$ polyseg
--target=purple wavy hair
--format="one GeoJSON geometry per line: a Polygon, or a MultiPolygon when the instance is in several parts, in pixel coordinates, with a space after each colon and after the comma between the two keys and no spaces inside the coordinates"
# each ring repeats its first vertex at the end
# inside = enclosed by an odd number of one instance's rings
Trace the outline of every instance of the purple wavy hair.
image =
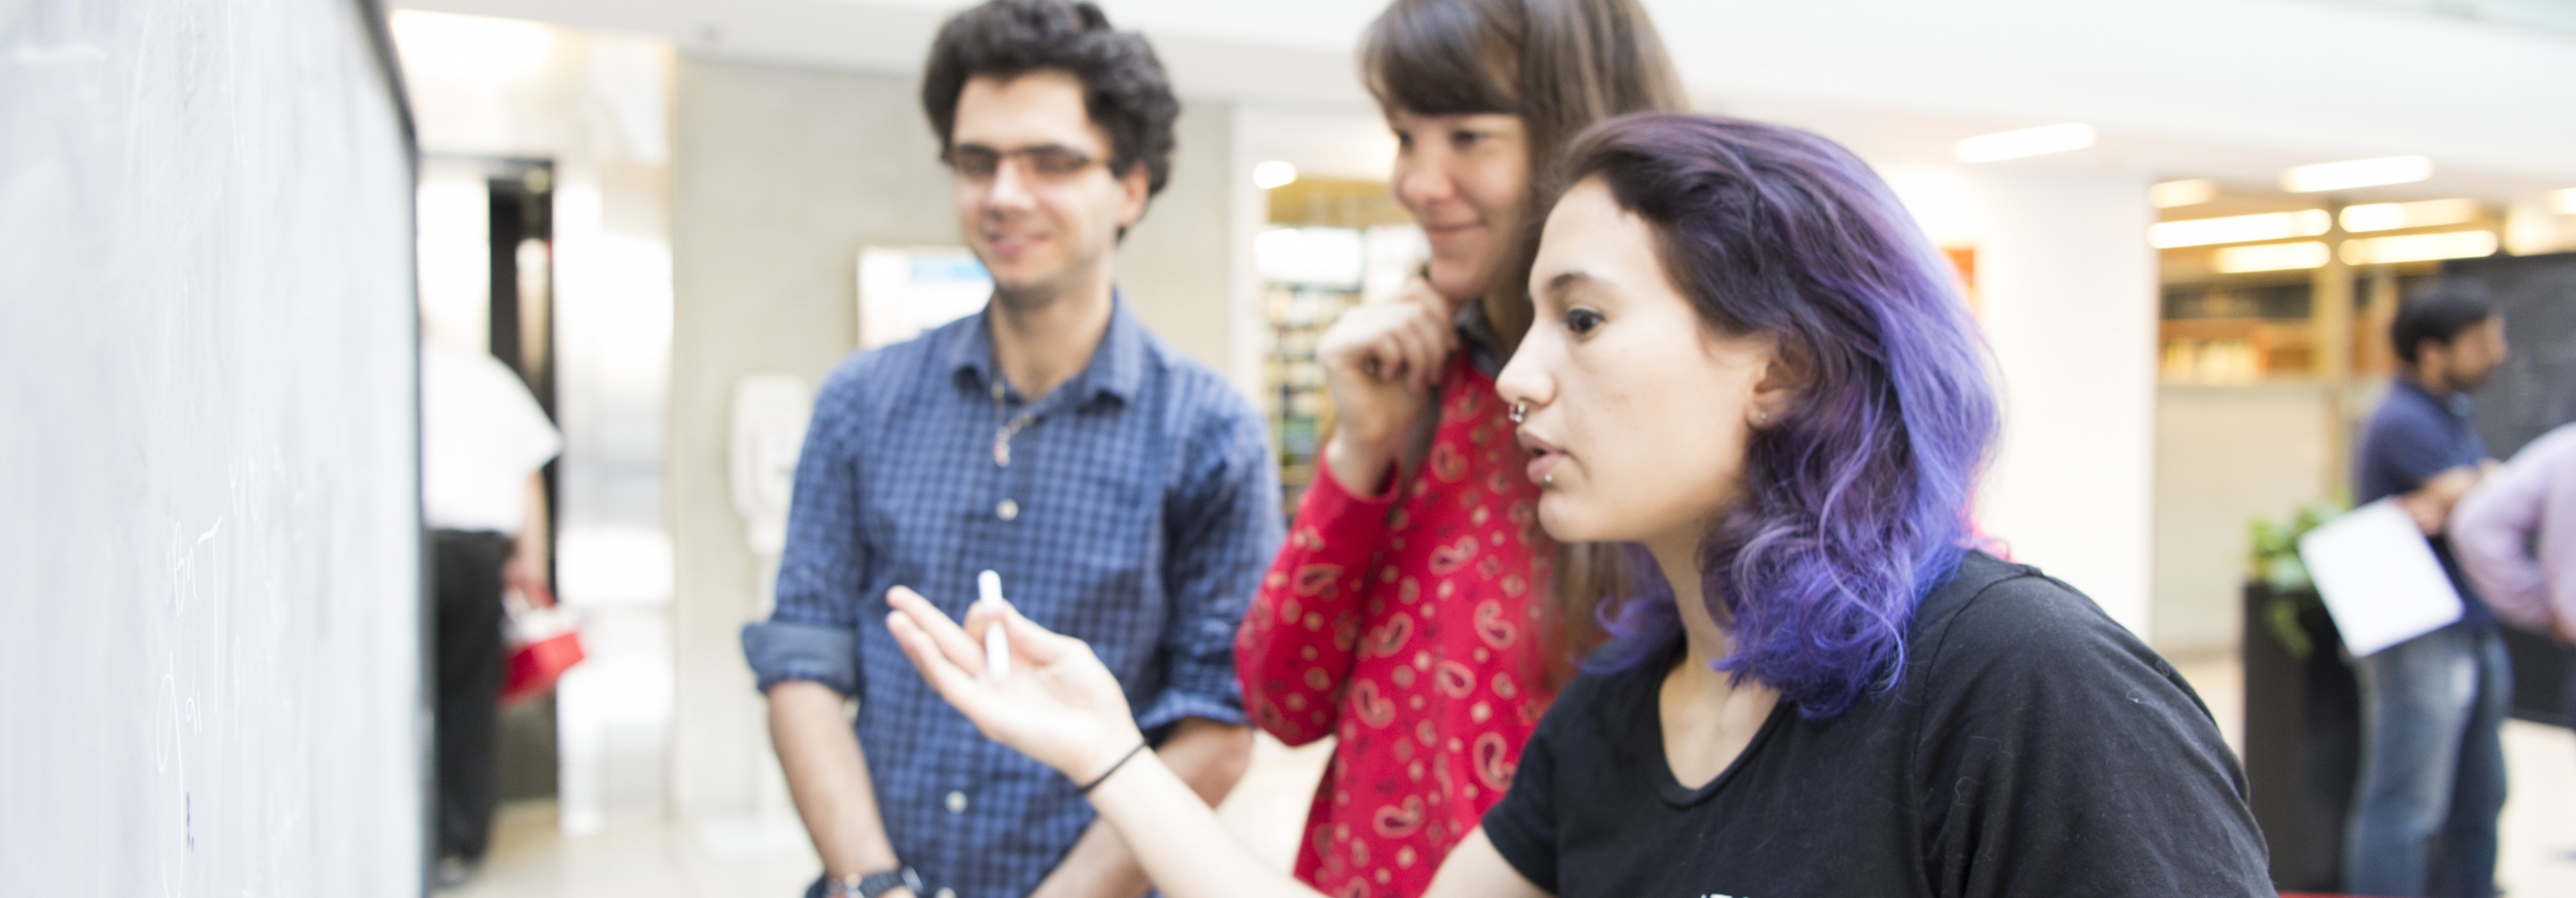
{"type": "MultiPolygon", "coordinates": [[[[1711,330],[1733,335],[1770,334],[1805,385],[1795,406],[1749,438],[1743,502],[1725,512],[1701,545],[1702,595],[1716,620],[1729,621],[1736,651],[1717,668],[1774,688],[1811,720],[1836,717],[1869,692],[1892,688],[1904,666],[1905,636],[1919,600],[1952,574],[1972,539],[1968,508],[1998,428],[1998,407],[1984,371],[1984,346],[1943,260],[1880,178],[1862,161],[1835,143],[1800,130],[1757,122],[1681,114],[1639,114],[1603,122],[1574,142],[1565,184],[1599,177],[1623,207],[1653,226],[1660,262],[1711,330]]],[[[1680,637],[1673,592],[1639,548],[1626,552],[1631,592],[1596,609],[1611,642],[1584,664],[1589,671],[1620,669],[1656,656],[1680,637]]]]}

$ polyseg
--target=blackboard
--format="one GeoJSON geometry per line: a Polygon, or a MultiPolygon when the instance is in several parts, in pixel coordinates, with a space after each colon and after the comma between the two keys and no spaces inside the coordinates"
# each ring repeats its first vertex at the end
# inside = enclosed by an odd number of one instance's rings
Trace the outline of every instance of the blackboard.
{"type": "Polygon", "coordinates": [[[2576,252],[2528,256],[2497,256],[2446,262],[2443,278],[2470,282],[2482,287],[2503,316],[2510,355],[2489,385],[2477,393],[2475,422],[2492,455],[2502,460],[2548,430],[2576,419],[2576,252]]]}

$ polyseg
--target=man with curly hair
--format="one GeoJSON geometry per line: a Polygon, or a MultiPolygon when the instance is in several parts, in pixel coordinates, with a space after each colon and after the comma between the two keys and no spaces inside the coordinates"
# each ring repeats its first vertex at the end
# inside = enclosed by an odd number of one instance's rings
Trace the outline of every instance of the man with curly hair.
{"type": "Polygon", "coordinates": [[[1147,333],[1114,288],[1114,249],[1168,179],[1179,103],[1143,37],[1114,30],[1096,6],[1063,0],[994,0],[950,19],[931,50],[922,99],[950,172],[962,234],[995,281],[985,312],[845,361],[822,387],[799,468],[773,618],[745,628],[744,648],[770,703],[770,731],[797,806],[826,868],[809,896],[1134,898],[1150,888],[1134,859],[1064,777],[986,739],[921,681],[887,631],[888,592],[907,588],[959,616],[977,598],[979,571],[996,571],[1011,601],[1030,617],[1088,640],[1121,682],[1155,751],[1213,804],[1230,789],[1248,761],[1250,738],[1233,675],[1232,632],[1280,535],[1276,480],[1260,415],[1220,377],[1147,333]]]}

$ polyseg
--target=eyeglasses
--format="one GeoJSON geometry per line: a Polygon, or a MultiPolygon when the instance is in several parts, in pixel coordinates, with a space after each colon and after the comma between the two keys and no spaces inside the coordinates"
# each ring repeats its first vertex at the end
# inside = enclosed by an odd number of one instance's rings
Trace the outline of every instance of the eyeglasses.
{"type": "Polygon", "coordinates": [[[1006,151],[975,145],[964,145],[951,148],[944,156],[944,160],[958,176],[975,180],[987,180],[995,177],[1004,161],[1014,158],[1024,160],[1028,174],[1050,180],[1066,178],[1083,172],[1098,161],[1089,155],[1060,145],[1049,144],[1006,151]]]}

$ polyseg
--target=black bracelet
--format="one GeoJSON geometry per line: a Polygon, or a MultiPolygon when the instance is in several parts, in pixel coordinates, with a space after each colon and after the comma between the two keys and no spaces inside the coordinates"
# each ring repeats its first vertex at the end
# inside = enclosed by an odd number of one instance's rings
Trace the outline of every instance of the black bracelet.
{"type": "Polygon", "coordinates": [[[1085,795],[1103,783],[1126,763],[1148,746],[1145,742],[1141,741],[1138,745],[1125,754],[1116,762],[1092,781],[1078,787],[1078,794],[1085,795]]]}

